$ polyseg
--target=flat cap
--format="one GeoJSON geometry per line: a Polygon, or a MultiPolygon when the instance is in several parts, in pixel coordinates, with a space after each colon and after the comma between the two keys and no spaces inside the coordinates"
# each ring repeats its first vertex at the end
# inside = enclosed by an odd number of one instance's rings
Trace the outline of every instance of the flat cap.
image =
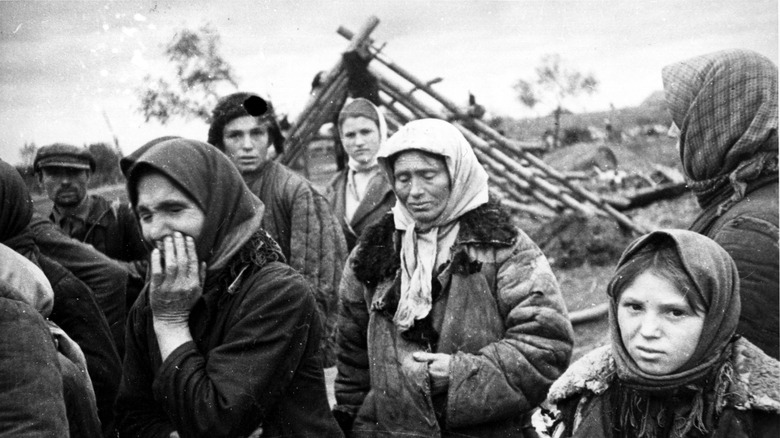
{"type": "Polygon", "coordinates": [[[37,152],[33,165],[36,172],[45,167],[58,167],[80,169],[95,171],[96,162],[93,156],[88,149],[71,145],[60,143],[56,143],[51,145],[41,147],[37,152]]]}

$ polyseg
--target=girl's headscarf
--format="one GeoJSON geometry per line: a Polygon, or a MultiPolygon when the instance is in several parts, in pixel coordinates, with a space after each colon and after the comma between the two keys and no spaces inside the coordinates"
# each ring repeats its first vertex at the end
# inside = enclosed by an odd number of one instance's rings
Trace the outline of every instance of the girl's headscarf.
{"type": "MultiPolygon", "coordinates": [[[[387,140],[388,130],[384,116],[375,105],[365,98],[356,98],[345,105],[340,112],[338,119],[338,130],[339,134],[343,139],[342,126],[344,121],[348,118],[364,117],[374,122],[377,126],[379,134],[379,141],[380,149],[387,140]]],[[[350,157],[348,164],[351,170],[358,171],[376,166],[376,156],[372,163],[364,164],[358,163],[350,157]]]]}
{"type": "Polygon", "coordinates": [[[777,179],[778,129],[778,108],[777,67],[767,58],[748,50],[727,50],[704,55],[667,66],[662,71],[666,100],[674,122],[680,129],[680,152],[685,175],[702,208],[720,204],[718,216],[744,196],[748,184],[761,177],[777,179]]]}
{"type": "Polygon", "coordinates": [[[661,389],[678,387],[696,380],[710,372],[712,367],[718,364],[725,348],[735,333],[740,313],[739,280],[736,266],[729,254],[717,243],[701,234],[685,230],[673,230],[669,229],[652,232],[634,241],[624,252],[618,264],[616,272],[608,288],[608,294],[611,298],[610,321],[613,349],[620,380],[644,389],[661,389]],[[671,240],[682,263],[682,267],[697,288],[689,293],[696,293],[706,309],[703,327],[699,341],[693,354],[683,366],[673,374],[662,376],[650,375],[640,370],[632,359],[622,342],[617,319],[618,292],[614,286],[624,270],[633,262],[633,257],[651,242],[657,242],[661,240],[671,240]]]}
{"type": "Polygon", "coordinates": [[[127,189],[133,207],[137,207],[138,195],[137,188],[139,177],[145,168],[159,172],[170,179],[200,207],[205,214],[205,220],[197,248],[199,260],[206,262],[208,271],[221,269],[240,248],[251,238],[252,234],[260,228],[264,208],[261,201],[251,193],[233,164],[222,152],[207,144],[194,140],[179,138],[175,138],[155,143],[133,161],[127,172],[127,189]]]}
{"type": "Polygon", "coordinates": [[[400,153],[415,150],[434,154],[444,159],[450,179],[450,195],[444,209],[429,231],[422,233],[415,231],[415,220],[399,200],[393,208],[395,227],[403,232],[401,263],[401,295],[394,319],[395,325],[405,331],[418,319],[423,319],[430,312],[432,300],[431,285],[437,260],[442,261],[448,260],[450,248],[454,242],[459,229],[457,221],[462,215],[488,202],[488,175],[478,161],[470,145],[457,128],[448,122],[437,119],[421,119],[406,124],[383,145],[378,154],[379,163],[386,173],[395,191],[395,180],[390,158],[400,153]]]}
{"type": "Polygon", "coordinates": [[[641,237],[630,244],[621,257],[615,274],[608,288],[610,299],[610,328],[612,340],[612,351],[616,366],[618,379],[615,383],[611,399],[613,422],[622,432],[621,436],[656,437],[660,430],[667,430],[670,437],[683,437],[694,428],[704,433],[714,425],[714,413],[718,408],[717,398],[722,396],[729,382],[732,371],[727,360],[740,313],[739,278],[735,263],[724,249],[706,236],[687,230],[659,230],[641,237]],[[703,326],[696,348],[687,362],[671,374],[659,376],[643,372],[634,362],[623,343],[617,318],[619,291],[615,284],[622,284],[623,289],[631,285],[620,277],[635,269],[636,256],[650,245],[664,241],[672,243],[682,268],[696,288],[692,291],[705,308],[703,326]],[[675,402],[674,394],[682,394],[675,402]]]}
{"type": "Polygon", "coordinates": [[[0,242],[10,247],[21,254],[27,256],[35,251],[35,246],[29,226],[33,213],[33,205],[27,186],[18,171],[12,166],[0,159],[0,242]]]}

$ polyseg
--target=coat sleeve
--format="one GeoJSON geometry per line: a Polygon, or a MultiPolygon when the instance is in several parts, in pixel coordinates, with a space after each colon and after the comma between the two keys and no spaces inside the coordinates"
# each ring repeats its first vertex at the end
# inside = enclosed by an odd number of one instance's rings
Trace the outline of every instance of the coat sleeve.
{"type": "Polygon", "coordinates": [[[725,223],[711,237],[726,250],[733,259],[738,269],[740,280],[741,313],[737,332],[749,340],[775,359],[780,355],[778,339],[780,306],[780,295],[778,291],[778,262],[780,255],[778,248],[778,227],[769,221],[754,217],[746,216],[733,219],[725,223]]]}
{"type": "MultiPolygon", "coordinates": [[[[49,266],[45,272],[59,272],[62,276],[51,284],[55,292],[53,309],[49,318],[64,330],[81,348],[86,358],[88,371],[94,387],[99,417],[105,431],[114,427],[113,405],[117,394],[121,373],[121,363],[107,321],[90,290],[85,284],[64,268],[49,259],[45,259],[49,266]]],[[[45,260],[42,255],[39,260],[45,260]]]]}
{"type": "Polygon", "coordinates": [[[339,420],[344,416],[353,420],[370,389],[370,383],[369,364],[367,346],[367,330],[369,315],[363,292],[364,286],[356,278],[349,259],[347,263],[339,290],[340,302],[337,329],[337,376],[335,382],[335,394],[337,403],[334,412],[339,420]]]}
{"type": "Polygon", "coordinates": [[[347,256],[346,243],[339,222],[332,213],[326,199],[308,184],[300,183],[296,189],[292,211],[290,254],[289,264],[301,273],[314,288],[317,304],[323,324],[323,339],[322,346],[325,366],[333,366],[335,359],[334,334],[338,301],[337,290],[345,260],[347,256]]]}
{"type": "Polygon", "coordinates": [[[152,385],[153,393],[181,436],[235,437],[249,435],[263,420],[256,413],[271,411],[289,384],[307,352],[312,350],[311,343],[320,340],[315,334],[319,329],[316,305],[304,281],[287,266],[280,263],[274,263],[265,267],[244,285],[243,300],[236,311],[226,322],[228,326],[223,342],[204,355],[193,342],[185,343],[174,351],[163,363],[152,385]]]}
{"type": "Polygon", "coordinates": [[[121,437],[166,438],[175,430],[173,425],[168,419],[166,414],[155,401],[151,389],[155,370],[159,364],[152,364],[149,352],[159,348],[153,340],[154,336],[150,319],[151,315],[147,300],[147,294],[143,291],[140,297],[128,314],[123,370],[115,408],[118,429],[121,437]]]}
{"type": "MultiPolygon", "coordinates": [[[[0,296],[0,361],[0,387],[2,391],[0,398],[0,428],[4,436],[25,437],[59,437],[68,436],[68,423],[63,392],[62,377],[58,362],[58,356],[51,336],[43,318],[34,308],[23,302],[0,296]]],[[[0,295],[2,295],[4,286],[0,283],[0,295]]]]}
{"type": "Polygon", "coordinates": [[[548,389],[553,382],[566,368],[570,360],[573,343],[573,331],[558,284],[546,259],[539,249],[528,237],[521,233],[508,258],[498,266],[496,277],[496,295],[499,307],[506,309],[504,338],[484,347],[476,354],[460,352],[453,354],[450,365],[450,380],[447,398],[447,425],[454,428],[498,420],[527,412],[544,400],[548,389]]]}

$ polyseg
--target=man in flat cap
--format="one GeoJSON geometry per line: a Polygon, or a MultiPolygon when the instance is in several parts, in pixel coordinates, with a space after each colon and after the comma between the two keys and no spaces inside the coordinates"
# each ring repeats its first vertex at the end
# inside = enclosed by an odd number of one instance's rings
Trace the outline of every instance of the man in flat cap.
{"type": "Polygon", "coordinates": [[[34,161],[34,169],[41,185],[54,205],[48,218],[71,238],[91,245],[96,249],[110,258],[125,263],[129,271],[127,306],[131,306],[144,280],[148,252],[144,244],[136,217],[128,204],[117,201],[111,202],[96,194],[88,194],[88,183],[95,169],[96,161],[88,149],[60,143],[56,143],[39,149],[34,161]]]}

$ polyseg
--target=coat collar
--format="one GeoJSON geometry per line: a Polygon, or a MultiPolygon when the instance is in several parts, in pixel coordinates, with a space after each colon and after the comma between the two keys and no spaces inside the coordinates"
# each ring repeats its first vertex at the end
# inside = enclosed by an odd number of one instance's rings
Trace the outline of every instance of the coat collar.
{"type": "MultiPolygon", "coordinates": [[[[392,278],[400,267],[400,239],[394,225],[392,213],[388,213],[362,235],[358,243],[358,248],[352,263],[352,267],[358,280],[370,287],[387,278],[392,278]]],[[[458,254],[457,248],[465,244],[474,245],[508,247],[514,244],[518,235],[518,230],[512,223],[509,213],[495,202],[491,201],[461,216],[460,220],[460,230],[453,248],[453,269],[457,271],[462,268],[468,273],[474,270],[466,264],[472,262],[468,256],[458,254]]]]}
{"type": "MultiPolygon", "coordinates": [[[[726,404],[740,410],[753,409],[780,414],[780,364],[744,338],[739,338],[734,344],[731,360],[734,367],[735,375],[725,400],[726,404]]],[[[609,344],[593,350],[571,365],[561,377],[553,383],[548,394],[548,400],[555,404],[572,397],[591,393],[598,395],[606,391],[616,375],[615,363],[609,344]]]]}

